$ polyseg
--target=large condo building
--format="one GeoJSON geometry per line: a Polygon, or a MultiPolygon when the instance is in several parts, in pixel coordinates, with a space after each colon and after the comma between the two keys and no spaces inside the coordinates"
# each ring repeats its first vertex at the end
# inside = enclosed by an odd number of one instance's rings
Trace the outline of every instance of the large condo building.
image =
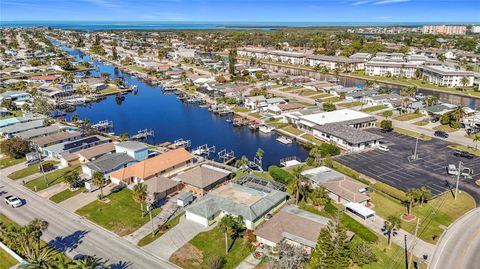
{"type": "Polygon", "coordinates": [[[425,25],[427,26],[423,26],[423,33],[426,34],[435,34],[454,35],[465,35],[467,30],[467,27],[462,25],[425,25]]]}

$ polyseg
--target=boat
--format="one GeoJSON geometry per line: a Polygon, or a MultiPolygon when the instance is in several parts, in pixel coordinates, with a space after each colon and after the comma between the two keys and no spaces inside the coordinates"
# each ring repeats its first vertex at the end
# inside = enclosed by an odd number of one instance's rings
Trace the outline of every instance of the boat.
{"type": "Polygon", "coordinates": [[[274,129],[265,125],[261,125],[259,128],[259,131],[263,133],[269,133],[274,129]]]}
{"type": "Polygon", "coordinates": [[[284,136],[281,136],[276,139],[276,140],[281,143],[284,144],[291,144],[293,142],[292,139],[288,138],[284,136]]]}
{"type": "Polygon", "coordinates": [[[328,80],[328,82],[333,83],[338,83],[341,81],[337,78],[332,78],[328,80]]]}
{"type": "Polygon", "coordinates": [[[116,96],[116,100],[123,101],[125,100],[125,96],[121,95],[122,94],[117,94],[116,96]]]}
{"type": "Polygon", "coordinates": [[[228,123],[232,123],[234,121],[231,119],[226,119],[227,124],[228,123]]]}

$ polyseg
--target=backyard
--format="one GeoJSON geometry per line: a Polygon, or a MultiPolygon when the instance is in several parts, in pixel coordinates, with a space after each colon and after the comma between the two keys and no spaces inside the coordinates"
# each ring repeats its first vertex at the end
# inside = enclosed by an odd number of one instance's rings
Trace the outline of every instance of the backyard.
{"type": "MultiPolygon", "coordinates": [[[[77,210],[76,213],[89,219],[99,225],[115,233],[120,236],[123,236],[131,233],[139,228],[149,221],[149,214],[146,214],[142,217],[140,205],[134,201],[132,196],[133,192],[126,188],[118,192],[112,193],[105,198],[110,201],[101,201],[97,200],[77,210]]],[[[161,208],[155,208],[153,211],[153,218],[161,211],[161,208]]]]}
{"type": "MultiPolygon", "coordinates": [[[[203,232],[194,237],[191,241],[178,250],[170,257],[170,261],[183,268],[205,268],[205,262],[215,257],[223,257],[225,260],[225,265],[221,268],[230,269],[234,268],[250,254],[252,253],[253,249],[252,245],[245,239],[240,237],[235,240],[228,253],[229,254],[225,254],[225,240],[223,231],[218,226],[209,231],[203,232]]],[[[231,243],[230,238],[228,243],[231,243]]]]}
{"type": "Polygon", "coordinates": [[[41,176],[33,180],[26,183],[25,186],[32,190],[37,191],[39,191],[60,183],[65,181],[65,175],[66,175],[71,172],[71,171],[76,170],[80,172],[80,168],[79,164],[74,166],[68,167],[61,169],[55,171],[47,174],[46,175],[47,180],[48,184],[45,183],[44,176],[41,176]]]}

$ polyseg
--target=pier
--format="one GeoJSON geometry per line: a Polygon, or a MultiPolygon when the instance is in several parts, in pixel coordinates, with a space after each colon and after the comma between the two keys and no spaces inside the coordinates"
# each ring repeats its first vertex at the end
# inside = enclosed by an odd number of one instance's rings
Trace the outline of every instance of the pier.
{"type": "Polygon", "coordinates": [[[99,131],[112,131],[113,129],[113,121],[105,120],[101,121],[100,121],[97,123],[92,125],[91,127],[96,130],[99,131]]]}
{"type": "Polygon", "coordinates": [[[140,141],[148,141],[149,137],[154,137],[154,131],[150,129],[142,129],[144,130],[139,130],[136,135],[131,136],[130,138],[131,140],[140,141]]]}

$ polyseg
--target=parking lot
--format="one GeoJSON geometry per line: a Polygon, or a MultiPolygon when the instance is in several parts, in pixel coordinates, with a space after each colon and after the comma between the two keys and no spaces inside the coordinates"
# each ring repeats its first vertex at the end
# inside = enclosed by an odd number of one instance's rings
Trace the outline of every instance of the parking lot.
{"type": "Polygon", "coordinates": [[[385,134],[381,133],[379,129],[369,129],[370,132],[382,135],[385,138],[381,141],[391,149],[387,152],[375,150],[359,153],[351,153],[334,158],[339,162],[365,175],[399,189],[406,191],[411,188],[417,188],[425,186],[431,189],[433,195],[438,195],[454,187],[457,179],[447,173],[446,167],[450,164],[454,164],[458,167],[459,161],[464,162],[464,167],[468,167],[472,170],[471,179],[461,179],[460,184],[460,188],[471,194],[477,202],[480,202],[480,187],[476,186],[474,181],[480,178],[480,157],[476,156],[472,159],[457,157],[453,155],[454,150],[448,147],[450,144],[443,140],[434,138],[429,141],[423,141],[419,140],[417,150],[418,160],[411,160],[415,146],[416,139],[408,136],[393,132],[385,134]]]}

